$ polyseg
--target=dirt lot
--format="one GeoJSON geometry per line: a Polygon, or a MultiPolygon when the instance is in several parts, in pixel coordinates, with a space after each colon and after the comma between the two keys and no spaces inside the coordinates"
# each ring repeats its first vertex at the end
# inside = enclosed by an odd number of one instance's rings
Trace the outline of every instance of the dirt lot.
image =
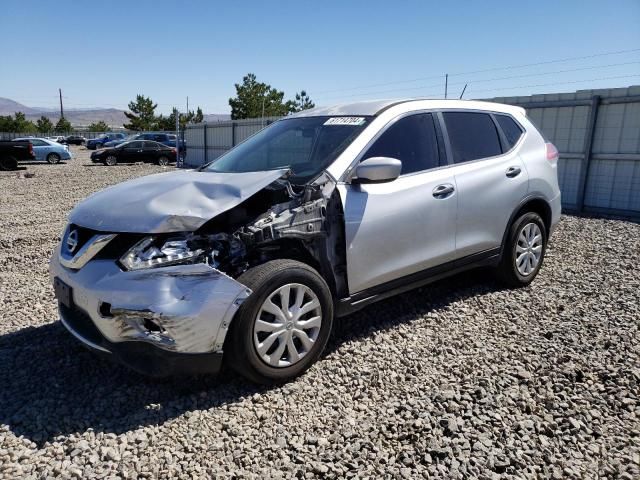
{"type": "Polygon", "coordinates": [[[253,386],[227,373],[220,378],[195,378],[153,382],[98,358],[81,347],[56,320],[56,310],[47,272],[48,260],[71,208],[89,193],[128,178],[164,170],[152,165],[106,167],[90,165],[86,149],[74,148],[76,158],[62,165],[27,165],[34,178],[18,178],[16,173],[0,173],[0,478],[89,477],[206,478],[221,476],[249,478],[442,477],[640,478],[640,225],[623,221],[564,217],[552,239],[541,274],[529,288],[513,291],[501,289],[485,271],[467,274],[379,303],[341,322],[324,358],[303,377],[287,385],[270,389],[253,386]]]}

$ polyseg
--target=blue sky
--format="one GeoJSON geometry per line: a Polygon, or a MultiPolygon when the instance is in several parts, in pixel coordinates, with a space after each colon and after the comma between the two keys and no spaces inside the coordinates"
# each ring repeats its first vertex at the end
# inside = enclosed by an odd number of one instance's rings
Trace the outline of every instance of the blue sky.
{"type": "Polygon", "coordinates": [[[426,96],[435,97],[444,94],[444,72],[450,73],[450,93],[458,96],[465,82],[470,82],[464,97],[477,98],[640,84],[640,0],[592,1],[411,1],[255,1],[128,1],[92,2],[11,0],[3,4],[0,19],[0,44],[4,46],[0,65],[0,97],[8,97],[30,106],[56,106],[58,88],[62,88],[66,108],[112,107],[123,108],[139,92],[151,97],[164,113],[176,104],[183,110],[187,95],[191,106],[201,105],[206,113],[228,113],[228,98],[234,94],[234,84],[250,71],[291,97],[304,88],[319,105],[371,98],[426,96]],[[532,66],[477,73],[462,73],[630,50],[635,51],[532,66]]]}

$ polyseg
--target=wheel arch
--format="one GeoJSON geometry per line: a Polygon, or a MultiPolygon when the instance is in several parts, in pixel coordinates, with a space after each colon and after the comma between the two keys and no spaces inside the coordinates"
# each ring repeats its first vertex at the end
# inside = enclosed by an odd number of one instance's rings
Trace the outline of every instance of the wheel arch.
{"type": "Polygon", "coordinates": [[[534,195],[524,198],[514,210],[511,215],[504,231],[501,246],[501,257],[504,249],[509,233],[514,221],[520,216],[525,213],[532,212],[537,213],[543,220],[546,231],[548,237],[550,231],[552,219],[552,211],[549,202],[541,196],[534,195]]]}

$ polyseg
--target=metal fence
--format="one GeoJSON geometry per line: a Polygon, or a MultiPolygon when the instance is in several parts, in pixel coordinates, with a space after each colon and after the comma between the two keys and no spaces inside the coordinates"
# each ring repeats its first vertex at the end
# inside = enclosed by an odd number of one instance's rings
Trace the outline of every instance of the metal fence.
{"type": "MultiPolygon", "coordinates": [[[[62,133],[50,132],[46,133],[34,132],[0,132],[0,140],[10,140],[15,138],[28,137],[38,137],[43,138],[57,136],[80,135],[87,139],[91,139],[96,138],[107,133],[123,133],[126,135],[132,135],[146,132],[140,131],[133,131],[121,129],[114,129],[106,132],[91,132],[80,130],[76,130],[69,132],[62,133]]],[[[175,134],[175,131],[153,131],[159,133],[164,133],[175,134]]]]}
{"type": "Polygon", "coordinates": [[[187,154],[184,163],[184,167],[196,167],[215,159],[233,147],[280,117],[266,117],[259,119],[253,119],[226,121],[193,125],[188,125],[184,131],[184,139],[187,146],[187,154]]]}

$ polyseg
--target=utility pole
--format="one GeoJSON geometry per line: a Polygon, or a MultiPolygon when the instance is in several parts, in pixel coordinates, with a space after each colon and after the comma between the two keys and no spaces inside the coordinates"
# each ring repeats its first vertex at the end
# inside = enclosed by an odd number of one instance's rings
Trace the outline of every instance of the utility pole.
{"type": "Polygon", "coordinates": [[[60,109],[60,114],[61,118],[64,118],[63,106],[62,97],[61,89],[59,87],[59,91],[60,109]]]}
{"type": "Polygon", "coordinates": [[[188,116],[189,110],[189,98],[187,95],[186,100],[186,112],[188,116]]]}
{"type": "Polygon", "coordinates": [[[445,74],[445,94],[444,98],[447,99],[448,82],[448,74],[445,74]]]}

